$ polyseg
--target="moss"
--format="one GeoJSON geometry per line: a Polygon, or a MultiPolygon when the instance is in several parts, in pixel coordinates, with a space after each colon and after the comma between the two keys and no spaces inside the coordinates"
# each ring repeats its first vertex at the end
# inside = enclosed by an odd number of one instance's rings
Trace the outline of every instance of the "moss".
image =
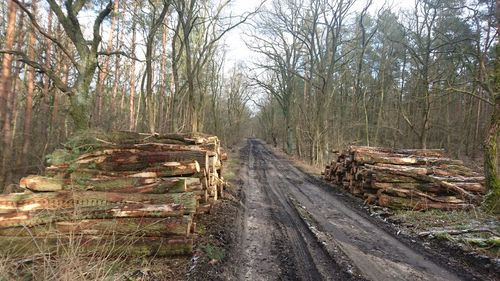
{"type": "Polygon", "coordinates": [[[196,232],[201,236],[205,235],[206,233],[206,229],[205,225],[204,225],[200,223],[198,223],[196,227],[196,232]]]}
{"type": "Polygon", "coordinates": [[[449,241],[452,240],[451,236],[449,234],[445,233],[437,233],[434,235],[437,240],[445,241],[449,241]]]}
{"type": "Polygon", "coordinates": [[[490,238],[470,238],[464,239],[464,243],[465,242],[468,244],[480,247],[500,247],[500,237],[492,237],[490,238]]]}
{"type": "Polygon", "coordinates": [[[238,157],[231,157],[226,161],[224,163],[223,178],[224,176],[225,180],[231,181],[235,179],[236,179],[237,170],[238,170],[240,162],[239,161],[238,157]]]}
{"type": "Polygon", "coordinates": [[[202,246],[202,248],[206,255],[212,260],[222,260],[225,256],[225,250],[222,248],[211,244],[207,244],[207,245],[202,246]]]}
{"type": "Polygon", "coordinates": [[[73,155],[66,150],[62,149],[56,149],[55,151],[48,155],[46,157],[47,162],[51,165],[58,165],[62,164],[67,163],[75,159],[75,155],[73,155]]]}
{"type": "Polygon", "coordinates": [[[493,189],[490,189],[489,193],[486,195],[483,207],[486,212],[494,214],[500,214],[500,186],[497,187],[493,189]]]}

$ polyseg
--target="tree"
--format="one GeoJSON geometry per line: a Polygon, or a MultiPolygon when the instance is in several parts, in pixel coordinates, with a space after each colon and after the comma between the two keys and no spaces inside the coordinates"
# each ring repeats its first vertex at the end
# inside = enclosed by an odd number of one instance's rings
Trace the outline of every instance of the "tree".
{"type": "MultiPolygon", "coordinates": [[[[155,132],[154,100],[153,95],[153,71],[152,67],[153,61],[153,49],[155,36],[158,30],[163,24],[166,15],[170,7],[170,1],[163,0],[162,3],[161,11],[157,18],[153,14],[153,17],[148,35],[147,34],[146,49],[146,100],[147,122],[148,128],[150,132],[155,132]]],[[[156,11],[156,7],[152,5],[153,10],[156,11]]]]}
{"type": "MultiPolygon", "coordinates": [[[[11,107],[12,103],[11,100],[15,97],[11,87],[11,72],[13,57],[12,53],[3,53],[2,67],[0,75],[0,123],[2,126],[2,134],[3,132],[2,141],[2,164],[0,170],[0,187],[3,187],[5,181],[9,181],[10,168],[12,156],[12,151],[9,145],[11,138],[12,140],[13,132],[11,126],[12,118],[11,114],[13,110],[11,107]]],[[[14,46],[16,26],[17,7],[15,3],[9,1],[8,8],[8,14],[6,35],[4,48],[12,50],[14,46]]]]}
{"type": "Polygon", "coordinates": [[[55,86],[63,92],[67,94],[70,102],[69,113],[73,121],[76,130],[82,130],[90,127],[89,106],[89,91],[98,63],[99,48],[102,38],[100,34],[100,28],[102,23],[112,10],[113,2],[109,1],[106,7],[99,12],[93,24],[93,38],[89,41],[85,38],[83,31],[78,19],[78,15],[84,7],[86,1],[66,1],[64,11],[56,0],[47,0],[52,11],[56,15],[66,34],[72,43],[78,55],[78,60],[72,57],[67,49],[52,36],[41,29],[32,13],[18,0],[10,0],[17,4],[28,16],[33,24],[37,27],[38,31],[62,49],[72,62],[78,73],[72,86],[70,86],[63,82],[61,78],[51,69],[35,61],[29,59],[25,53],[14,51],[10,48],[5,48],[4,53],[15,54],[18,60],[23,62],[33,67],[46,74],[53,81],[55,86]]]}
{"type": "MultiPolygon", "coordinates": [[[[187,113],[188,118],[187,122],[190,131],[196,132],[202,129],[203,119],[203,109],[205,105],[205,93],[201,88],[207,84],[203,80],[203,73],[215,53],[219,42],[227,32],[246,22],[252,15],[256,14],[262,4],[254,11],[245,14],[240,16],[223,16],[231,1],[224,1],[216,3],[212,3],[209,1],[205,3],[199,1],[193,0],[186,1],[182,0],[174,1],[174,7],[177,14],[178,21],[176,31],[173,40],[181,44],[179,49],[174,51],[179,57],[173,60],[178,60],[182,54],[185,63],[184,71],[185,85],[175,86],[176,92],[186,87],[187,100],[188,104],[187,113]]],[[[176,67],[174,71],[178,73],[178,68],[176,67]]],[[[175,79],[178,84],[180,79],[175,79]]]]}
{"type": "MultiPolygon", "coordinates": [[[[484,146],[484,165],[485,181],[488,192],[485,201],[485,208],[490,211],[499,214],[500,212],[500,178],[498,174],[498,154],[497,149],[498,145],[497,141],[500,130],[500,38],[499,36],[495,50],[495,57],[493,78],[494,86],[492,98],[493,106],[489,126],[487,130],[484,146]]],[[[495,15],[497,23],[497,30],[500,30],[500,0],[496,0],[496,6],[495,15]]]]}
{"type": "MultiPolygon", "coordinates": [[[[103,101],[103,90],[107,77],[108,77],[110,56],[106,56],[104,59],[104,63],[99,67],[98,75],[97,84],[95,92],[94,120],[96,124],[100,124],[100,118],[102,113],[103,101]]],[[[113,6],[114,13],[113,14],[111,25],[108,35],[106,50],[106,53],[110,53],[113,48],[113,36],[116,29],[117,23],[119,4],[119,0],[113,0],[114,3],[113,6]]]]}
{"type": "Polygon", "coordinates": [[[294,114],[292,110],[296,99],[297,91],[295,82],[298,71],[300,41],[294,36],[291,35],[296,32],[298,19],[296,10],[288,9],[279,2],[273,2],[272,10],[264,11],[261,15],[257,30],[252,36],[255,44],[248,44],[252,49],[264,57],[262,61],[257,63],[257,67],[264,72],[259,75],[251,78],[252,82],[255,86],[261,87],[265,92],[277,100],[284,118],[285,125],[286,153],[292,154],[295,147],[294,140],[295,142],[294,131],[295,125],[294,114]]]}
{"type": "MultiPolygon", "coordinates": [[[[23,131],[23,144],[21,153],[18,160],[19,161],[17,166],[23,167],[25,173],[26,171],[26,161],[30,146],[31,135],[32,127],[32,118],[33,96],[35,84],[34,78],[35,74],[35,70],[33,67],[29,67],[27,73],[27,77],[26,81],[27,85],[24,122],[23,131]]],[[[35,60],[35,41],[36,32],[35,28],[32,24],[29,31],[28,51],[27,55],[30,60],[35,60]]],[[[32,13],[36,16],[37,12],[36,7],[37,7],[35,0],[32,4],[32,13]]]]}

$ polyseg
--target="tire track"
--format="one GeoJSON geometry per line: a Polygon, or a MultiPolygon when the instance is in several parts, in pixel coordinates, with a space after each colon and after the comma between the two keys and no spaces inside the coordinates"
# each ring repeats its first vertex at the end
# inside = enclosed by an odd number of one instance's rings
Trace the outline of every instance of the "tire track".
{"type": "Polygon", "coordinates": [[[246,165],[241,172],[244,184],[243,188],[245,196],[245,219],[243,227],[241,250],[244,254],[243,265],[240,270],[240,279],[246,280],[356,280],[353,276],[343,270],[320,244],[301,217],[292,201],[294,196],[289,192],[290,182],[278,171],[274,167],[269,159],[268,151],[264,150],[260,143],[250,140],[242,151],[246,165]]]}
{"type": "Polygon", "coordinates": [[[331,244],[338,245],[341,250],[352,262],[362,274],[366,278],[370,280],[462,280],[456,275],[447,269],[441,267],[388,234],[376,225],[359,215],[333,195],[310,181],[307,176],[291,165],[288,161],[279,159],[257,140],[250,140],[254,151],[260,154],[267,168],[266,173],[271,175],[270,180],[270,186],[280,186],[273,189],[278,191],[278,196],[291,196],[302,206],[303,206],[326,234],[331,244]]]}

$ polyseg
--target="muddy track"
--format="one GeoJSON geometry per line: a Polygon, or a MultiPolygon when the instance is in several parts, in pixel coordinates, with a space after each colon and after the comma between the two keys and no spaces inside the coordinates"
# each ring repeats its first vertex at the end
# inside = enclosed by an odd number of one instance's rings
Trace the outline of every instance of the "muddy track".
{"type": "Polygon", "coordinates": [[[404,244],[353,210],[334,194],[317,185],[306,175],[294,167],[287,161],[280,160],[258,140],[250,139],[241,152],[243,166],[240,173],[243,183],[245,212],[241,227],[241,241],[239,245],[241,256],[238,261],[239,280],[463,280],[448,269],[443,268],[404,244]]]}

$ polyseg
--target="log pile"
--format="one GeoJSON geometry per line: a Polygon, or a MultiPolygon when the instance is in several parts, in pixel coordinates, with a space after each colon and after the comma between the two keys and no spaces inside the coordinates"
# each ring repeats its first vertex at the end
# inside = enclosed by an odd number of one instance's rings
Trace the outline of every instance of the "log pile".
{"type": "Polygon", "coordinates": [[[227,156],[221,152],[220,143],[217,137],[199,134],[175,134],[163,135],[126,132],[103,133],[99,132],[87,132],[70,139],[64,149],[55,150],[50,156],[45,175],[33,175],[22,178],[20,184],[25,192],[0,195],[0,250],[1,254],[22,255],[51,251],[61,246],[61,242],[74,243],[73,238],[78,236],[79,248],[85,252],[104,251],[111,253],[134,255],[168,255],[189,254],[192,250],[196,216],[209,212],[213,205],[223,194],[222,162],[227,156]]]}
{"type": "Polygon", "coordinates": [[[327,165],[324,174],[325,179],[341,186],[353,194],[366,199],[365,203],[377,203],[381,206],[399,209],[423,210],[432,208],[448,210],[470,208],[479,203],[485,192],[484,177],[465,166],[462,161],[446,158],[442,149],[393,149],[376,147],[350,146],[347,151],[341,153],[336,160],[327,165]]]}

